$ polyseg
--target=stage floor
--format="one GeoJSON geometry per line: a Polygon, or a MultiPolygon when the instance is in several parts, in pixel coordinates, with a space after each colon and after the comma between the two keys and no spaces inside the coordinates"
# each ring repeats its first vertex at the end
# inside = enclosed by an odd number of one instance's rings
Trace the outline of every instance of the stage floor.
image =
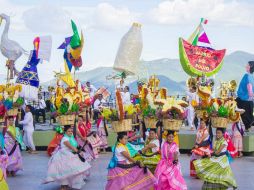
{"type": "MultiPolygon", "coordinates": [[[[46,184],[46,185],[41,184],[46,175],[47,169],[47,165],[49,157],[47,156],[45,150],[36,155],[30,155],[22,151],[24,166],[24,170],[18,173],[15,178],[8,178],[10,190],[59,190],[59,185],[55,183],[46,184]]],[[[254,173],[253,171],[254,157],[241,157],[243,158],[236,159],[232,162],[231,166],[235,176],[238,186],[240,190],[246,189],[247,190],[254,189],[254,173]]],[[[107,172],[107,166],[109,161],[111,157],[111,153],[107,153],[105,154],[101,154],[99,158],[94,162],[92,162],[91,176],[89,178],[86,185],[83,188],[83,190],[93,189],[94,190],[102,190],[105,188],[107,172]]],[[[191,178],[189,175],[189,163],[190,157],[185,154],[180,154],[180,162],[182,167],[182,171],[183,175],[188,187],[188,190],[196,190],[201,189],[202,184],[201,180],[191,178]]]]}

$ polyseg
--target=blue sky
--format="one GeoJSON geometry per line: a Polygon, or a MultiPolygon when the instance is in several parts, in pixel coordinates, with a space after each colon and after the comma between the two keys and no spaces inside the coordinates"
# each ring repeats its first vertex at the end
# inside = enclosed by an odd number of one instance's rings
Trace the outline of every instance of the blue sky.
{"type": "MultiPolygon", "coordinates": [[[[201,17],[206,17],[209,21],[205,28],[214,48],[219,49],[227,48],[228,54],[238,50],[254,53],[254,1],[248,0],[235,1],[227,0],[180,0],[161,1],[151,0],[113,0],[107,1],[97,0],[56,0],[52,1],[48,0],[44,1],[34,0],[0,0],[1,10],[11,15],[11,28],[9,34],[10,38],[20,43],[25,49],[31,50],[33,38],[39,35],[51,35],[53,39],[53,49],[50,63],[46,62],[38,66],[39,74],[42,81],[46,81],[53,77],[53,71],[63,70],[62,50],[57,50],[58,45],[63,41],[64,37],[71,35],[70,19],[74,19],[80,31],[82,28],[85,38],[85,47],[82,55],[84,64],[80,71],[89,70],[101,66],[112,66],[113,64],[121,37],[127,32],[132,23],[136,21],[142,23],[143,45],[144,45],[141,59],[146,60],[150,60],[162,58],[178,58],[178,37],[188,38],[198,24],[201,17]]],[[[17,66],[20,70],[27,60],[27,56],[23,56],[17,62],[17,66]]],[[[3,64],[0,68],[0,73],[5,74],[5,68],[3,64]]],[[[0,62],[2,63],[6,60],[0,54],[0,62]]],[[[4,21],[0,28],[0,35],[4,26],[4,21]]]]}

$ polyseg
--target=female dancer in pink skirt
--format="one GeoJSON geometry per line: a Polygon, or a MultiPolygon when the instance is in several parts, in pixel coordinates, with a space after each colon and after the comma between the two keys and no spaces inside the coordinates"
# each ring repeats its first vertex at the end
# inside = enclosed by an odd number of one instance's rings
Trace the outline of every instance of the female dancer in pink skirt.
{"type": "Polygon", "coordinates": [[[100,148],[104,150],[104,152],[106,152],[106,148],[108,147],[107,137],[108,135],[107,131],[106,122],[104,118],[102,117],[104,116],[100,116],[100,117],[97,122],[97,133],[100,138],[102,142],[100,146],[100,148]]]}
{"type": "Polygon", "coordinates": [[[78,144],[78,146],[82,148],[84,152],[83,156],[86,160],[90,162],[91,161],[94,159],[95,159],[95,157],[92,146],[88,140],[87,141],[87,136],[90,131],[91,130],[87,128],[87,119],[84,123],[83,115],[79,115],[78,119],[78,123],[76,131],[77,133],[76,137],[78,144]]]}
{"type": "Polygon", "coordinates": [[[162,150],[162,158],[158,164],[156,169],[155,172],[155,176],[157,180],[155,184],[155,190],[187,190],[187,187],[184,179],[181,173],[181,167],[179,162],[178,161],[179,149],[178,145],[174,142],[174,131],[169,131],[167,135],[166,141],[163,145],[162,150]]]}
{"type": "Polygon", "coordinates": [[[118,132],[117,142],[115,147],[116,147],[113,151],[113,156],[111,160],[109,165],[109,169],[107,178],[108,178],[107,184],[105,190],[143,190],[147,189],[148,190],[153,188],[155,182],[155,178],[149,170],[145,168],[140,168],[143,167],[140,163],[141,162],[136,162],[132,157],[131,159],[130,153],[126,145],[128,140],[127,133],[125,132],[120,132],[119,134],[118,132]]]}
{"type": "Polygon", "coordinates": [[[244,125],[242,121],[241,122],[241,118],[240,120],[234,123],[233,122],[232,129],[232,141],[237,152],[237,157],[241,157],[244,155],[242,154],[243,148],[243,139],[244,129],[244,125]]]}
{"type": "Polygon", "coordinates": [[[6,132],[4,136],[5,140],[5,148],[9,158],[8,157],[7,173],[12,176],[16,176],[15,175],[17,171],[22,170],[22,159],[21,152],[19,146],[19,144],[16,139],[16,128],[14,125],[14,120],[13,116],[9,116],[7,121],[7,125],[6,132]]]}
{"type": "Polygon", "coordinates": [[[74,137],[73,134],[73,130],[71,126],[67,124],[64,128],[64,132],[65,132],[64,136],[61,141],[60,146],[60,148],[54,152],[48,163],[48,167],[47,176],[44,183],[55,182],[57,182],[61,184],[61,190],[67,190],[69,187],[75,189],[81,189],[82,187],[85,183],[84,178],[88,177],[87,176],[88,170],[89,170],[91,166],[90,165],[87,161],[81,159],[80,152],[77,148],[77,142],[74,137]]]}
{"type": "Polygon", "coordinates": [[[5,179],[7,177],[6,175],[6,171],[8,160],[8,155],[5,150],[4,147],[4,138],[2,133],[3,127],[0,127],[0,131],[1,129],[0,134],[0,168],[2,171],[5,179]]]}

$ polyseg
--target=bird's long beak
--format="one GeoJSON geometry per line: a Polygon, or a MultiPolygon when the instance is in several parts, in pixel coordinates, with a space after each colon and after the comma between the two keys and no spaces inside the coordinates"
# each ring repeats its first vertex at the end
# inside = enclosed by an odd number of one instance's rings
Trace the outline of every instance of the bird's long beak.
{"type": "Polygon", "coordinates": [[[0,17],[0,26],[2,22],[2,17],[0,17]]]}

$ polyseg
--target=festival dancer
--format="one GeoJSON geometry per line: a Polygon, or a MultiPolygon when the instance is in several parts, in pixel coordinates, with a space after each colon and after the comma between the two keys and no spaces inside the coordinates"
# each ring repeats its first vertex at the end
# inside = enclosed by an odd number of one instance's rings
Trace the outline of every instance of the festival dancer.
{"type": "Polygon", "coordinates": [[[108,146],[107,138],[108,134],[107,129],[106,122],[104,118],[101,114],[100,112],[99,117],[99,118],[97,122],[97,133],[99,137],[101,140],[100,148],[103,149],[104,152],[106,152],[106,149],[108,146]]]}
{"type": "Polygon", "coordinates": [[[226,130],[224,134],[224,139],[226,140],[228,144],[227,149],[228,153],[232,158],[236,158],[238,156],[238,152],[235,147],[232,140],[231,136],[226,130]]]}
{"type": "Polygon", "coordinates": [[[166,142],[163,144],[162,149],[162,158],[159,162],[155,171],[156,182],[155,185],[155,190],[164,190],[168,189],[177,190],[187,190],[187,187],[181,172],[181,168],[180,164],[178,160],[179,152],[179,148],[177,144],[174,141],[175,132],[173,131],[168,131],[167,136],[166,142]]]}
{"type": "Polygon", "coordinates": [[[89,126],[87,129],[87,125],[88,121],[87,122],[88,117],[86,117],[86,121],[84,123],[84,120],[83,115],[79,115],[78,118],[78,123],[76,131],[77,132],[76,137],[79,147],[81,147],[84,151],[83,157],[88,161],[90,162],[91,161],[95,158],[92,146],[87,139],[87,136],[90,131],[90,130],[89,126]]]}
{"type": "Polygon", "coordinates": [[[240,120],[234,123],[233,122],[232,129],[232,141],[237,152],[237,157],[241,157],[244,155],[242,154],[243,148],[243,137],[244,129],[243,131],[244,126],[243,122],[241,120],[240,118],[240,120]]]}
{"type": "Polygon", "coordinates": [[[141,162],[146,166],[147,166],[152,173],[154,173],[156,167],[161,157],[160,152],[160,143],[156,136],[156,129],[154,128],[150,128],[149,130],[149,134],[148,138],[145,142],[145,144],[144,148],[140,151],[139,150],[139,155],[137,155],[134,159],[141,162]]]}
{"type": "Polygon", "coordinates": [[[47,176],[44,183],[57,182],[61,184],[61,190],[67,190],[69,187],[75,189],[81,189],[85,183],[84,178],[86,178],[89,170],[91,167],[89,163],[81,158],[83,158],[80,154],[80,150],[77,149],[78,144],[73,135],[73,129],[69,124],[64,127],[64,136],[61,141],[60,148],[54,152],[52,156],[49,161],[48,166],[47,176]]]}
{"type": "Polygon", "coordinates": [[[229,187],[233,187],[234,189],[238,188],[232,172],[227,155],[226,155],[228,143],[227,142],[224,138],[223,135],[226,129],[222,128],[217,128],[216,131],[216,139],[214,145],[214,153],[207,158],[195,160],[193,163],[198,177],[204,181],[204,183],[202,189],[228,189],[229,187]]]}
{"type": "Polygon", "coordinates": [[[195,167],[194,169],[193,161],[209,155],[213,152],[212,151],[210,148],[210,142],[209,140],[210,136],[208,130],[206,126],[206,123],[204,119],[201,119],[200,121],[200,125],[196,135],[196,140],[195,145],[191,152],[192,152],[191,158],[190,161],[190,176],[194,177],[198,177],[196,175],[195,167]]]}
{"type": "Polygon", "coordinates": [[[4,143],[3,129],[4,129],[1,125],[0,128],[1,129],[0,132],[0,168],[2,171],[5,179],[7,177],[6,172],[6,170],[8,162],[8,155],[5,149],[4,148],[5,144],[4,143]]]}
{"type": "Polygon", "coordinates": [[[141,168],[143,167],[141,163],[131,158],[128,148],[126,146],[128,140],[127,133],[125,132],[119,132],[117,138],[116,148],[113,151],[113,156],[110,162],[109,167],[108,175],[107,177],[108,179],[105,190],[114,190],[112,189],[125,190],[129,189],[133,190],[137,190],[152,189],[154,185],[155,181],[155,179],[151,172],[145,168],[141,168]]]}
{"type": "Polygon", "coordinates": [[[18,141],[16,139],[16,128],[14,125],[14,118],[13,116],[9,116],[7,120],[7,123],[6,132],[4,136],[5,140],[5,148],[8,154],[8,158],[7,173],[10,176],[15,176],[17,172],[23,168],[22,163],[22,159],[21,152],[20,150],[18,141]]]}

